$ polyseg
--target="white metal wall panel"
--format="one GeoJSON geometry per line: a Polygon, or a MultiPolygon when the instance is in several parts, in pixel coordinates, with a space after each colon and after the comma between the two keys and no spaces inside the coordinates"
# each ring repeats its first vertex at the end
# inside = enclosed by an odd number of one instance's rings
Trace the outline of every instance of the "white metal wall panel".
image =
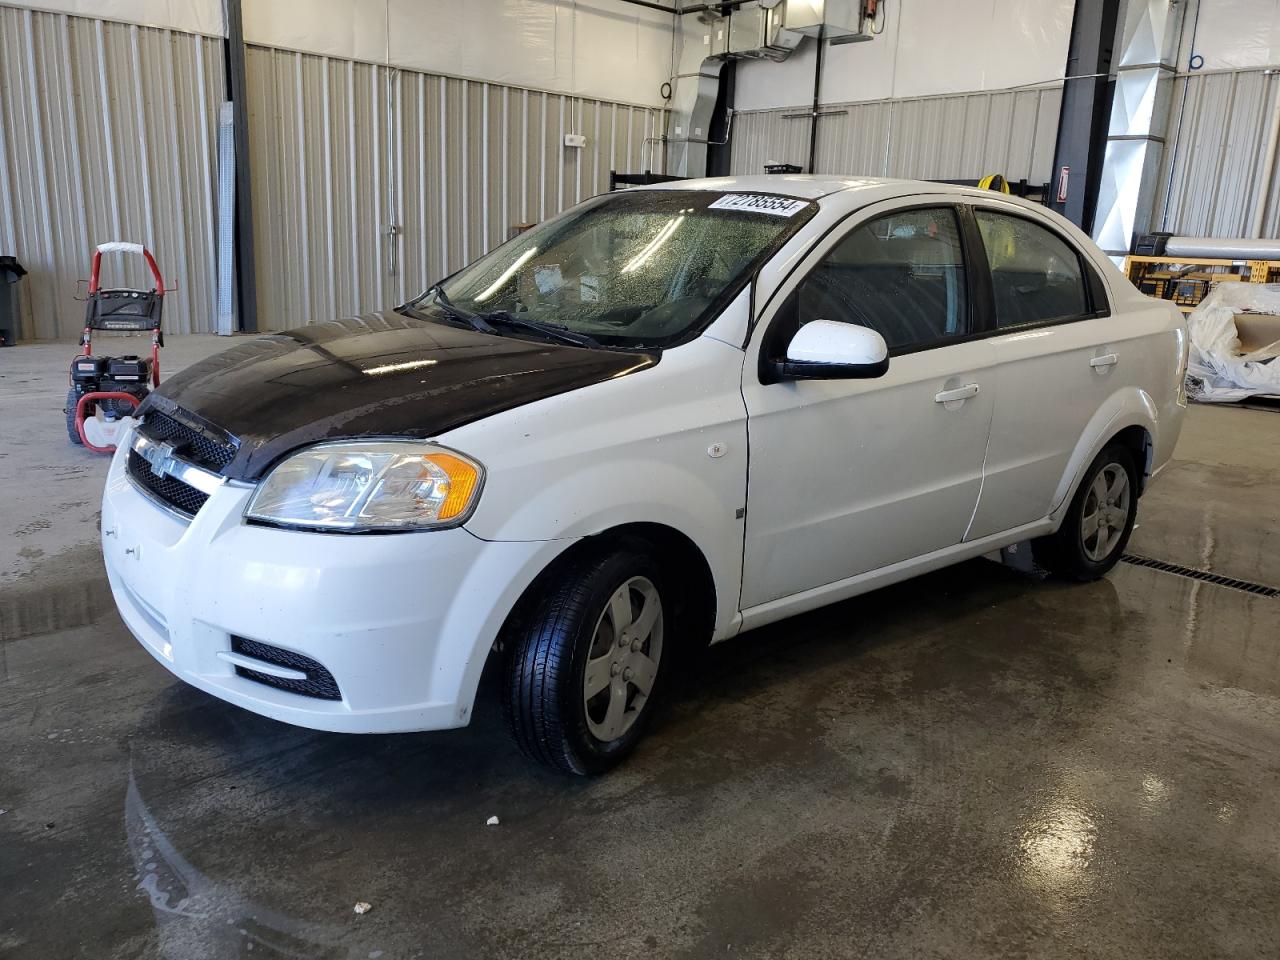
{"type": "Polygon", "coordinates": [[[387,65],[427,73],[444,73],[481,82],[660,107],[664,102],[659,89],[671,72],[674,16],[618,0],[595,0],[585,3],[558,0],[257,0],[244,4],[244,31],[249,43],[259,46],[387,65]]]}
{"type": "Polygon", "coordinates": [[[1177,78],[1174,92],[1170,140],[1164,152],[1152,226],[1186,236],[1248,236],[1259,203],[1267,202],[1263,237],[1280,237],[1280,188],[1274,171],[1270,184],[1261,184],[1268,129],[1280,90],[1280,77],[1261,70],[1199,74],[1177,78]]]}
{"type": "Polygon", "coordinates": [[[246,63],[261,329],[279,329],[395,305],[508,239],[515,225],[540,221],[607,189],[610,169],[635,173],[649,168],[646,156],[661,156],[644,143],[664,126],[660,111],[250,45],[246,63]],[[566,132],[587,136],[585,148],[564,147],[566,132]]]}
{"type": "MultiPolygon", "coordinates": [[[[1061,87],[1048,87],[1030,90],[973,93],[962,95],[823,106],[818,121],[816,171],[823,173],[933,179],[974,179],[996,171],[1010,178],[1044,182],[1050,179],[1061,101],[1061,87]]],[[[733,119],[731,166],[734,173],[760,173],[766,160],[807,164],[810,123],[807,106],[739,113],[733,119]]]]}
{"type": "MultiPolygon", "coordinates": [[[[31,273],[24,281],[24,318],[17,335],[25,339],[72,338],[81,331],[84,307],[76,298],[78,280],[87,277],[92,244],[116,238],[143,242],[154,251],[167,281],[178,289],[165,302],[165,330],[179,332],[212,331],[215,319],[213,171],[217,104],[223,96],[222,58],[218,41],[198,35],[0,6],[0,252],[15,254],[31,273]]],[[[141,286],[150,283],[140,264],[110,254],[104,261],[104,282],[141,286]]]]}

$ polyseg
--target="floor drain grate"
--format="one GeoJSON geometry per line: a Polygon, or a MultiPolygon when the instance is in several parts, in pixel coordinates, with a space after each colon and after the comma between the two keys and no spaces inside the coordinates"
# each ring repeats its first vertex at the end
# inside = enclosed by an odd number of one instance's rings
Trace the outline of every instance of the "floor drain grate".
{"type": "Polygon", "coordinates": [[[1126,554],[1121,558],[1126,563],[1180,576],[1261,596],[1273,598],[1280,597],[1280,588],[1273,587],[1211,573],[1181,565],[1158,560],[1138,555],[1126,554]]]}

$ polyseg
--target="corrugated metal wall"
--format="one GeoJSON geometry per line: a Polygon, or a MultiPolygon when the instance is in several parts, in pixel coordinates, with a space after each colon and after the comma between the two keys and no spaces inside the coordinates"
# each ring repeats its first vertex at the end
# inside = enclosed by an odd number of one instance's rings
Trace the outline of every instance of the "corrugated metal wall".
{"type": "MultiPolygon", "coordinates": [[[[609,171],[660,170],[661,152],[645,142],[663,131],[662,111],[443,77],[253,46],[247,64],[261,327],[277,329],[399,302],[506,239],[513,224],[542,220],[586,197],[607,190],[609,171]],[[585,134],[586,148],[564,148],[564,133],[585,134]]],[[[217,38],[0,6],[0,253],[13,253],[27,266],[20,339],[73,338],[84,318],[76,281],[87,276],[91,245],[111,238],[142,241],[155,252],[167,280],[178,288],[166,301],[165,329],[174,333],[215,330],[215,213],[217,108],[224,94],[221,42],[217,38]]],[[[114,254],[104,265],[105,281],[140,286],[148,282],[140,264],[114,254]]]]}
{"type": "Polygon", "coordinates": [[[260,328],[279,329],[398,303],[507,239],[514,224],[539,221],[607,188],[610,169],[634,173],[661,163],[661,154],[644,142],[663,131],[662,111],[451,78],[269,48],[249,47],[247,60],[260,328]],[[566,132],[586,135],[585,149],[563,147],[566,132]]]}
{"type": "MultiPolygon", "coordinates": [[[[939,97],[824,105],[818,123],[816,171],[825,173],[933,179],[974,179],[997,171],[1014,180],[1025,177],[1036,183],[1050,180],[1061,104],[1060,86],[1016,91],[985,92],[939,97]]],[[[761,173],[766,160],[807,165],[810,123],[807,106],[734,114],[731,167],[734,173],[761,173]]]]}
{"type": "MultiPolygon", "coordinates": [[[[165,328],[176,333],[211,329],[214,299],[214,154],[217,105],[224,90],[220,41],[197,35],[0,6],[0,252],[16,255],[31,274],[23,281],[25,303],[19,337],[44,339],[76,337],[82,327],[84,306],[75,299],[78,279],[87,277],[91,245],[110,239],[140,240],[155,252],[166,278],[179,288],[166,302],[165,328]]],[[[104,260],[104,281],[140,286],[148,279],[139,259],[112,255],[104,260]]]]}
{"type": "Polygon", "coordinates": [[[1185,236],[1248,236],[1259,202],[1267,202],[1262,236],[1280,237],[1280,169],[1274,171],[1269,184],[1261,182],[1269,123],[1280,92],[1280,77],[1261,70],[1179,76],[1173,93],[1170,142],[1164,153],[1164,163],[1159,182],[1153,226],[1185,236]]]}

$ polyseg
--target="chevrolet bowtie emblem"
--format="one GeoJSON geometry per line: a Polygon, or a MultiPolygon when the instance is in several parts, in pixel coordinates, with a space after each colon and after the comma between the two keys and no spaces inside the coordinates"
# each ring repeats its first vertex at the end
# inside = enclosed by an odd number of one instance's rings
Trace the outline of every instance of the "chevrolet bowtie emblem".
{"type": "Polygon", "coordinates": [[[175,448],[173,444],[166,442],[147,444],[140,452],[148,463],[153,474],[157,476],[164,476],[171,473],[174,457],[175,448]]]}

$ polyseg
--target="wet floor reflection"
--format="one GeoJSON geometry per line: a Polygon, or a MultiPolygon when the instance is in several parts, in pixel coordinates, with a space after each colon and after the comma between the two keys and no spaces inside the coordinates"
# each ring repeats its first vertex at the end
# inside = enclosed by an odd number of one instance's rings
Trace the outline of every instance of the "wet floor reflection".
{"type": "Polygon", "coordinates": [[[334,945],[343,935],[339,928],[295,919],[247,899],[228,884],[211,880],[180,853],[156,821],[141,795],[131,769],[125,799],[125,828],[129,851],[135,867],[136,889],[146,894],[155,915],[160,955],[167,960],[225,960],[232,957],[311,958],[315,960],[361,960],[382,955],[382,950],[364,948],[345,948],[334,945]]]}

